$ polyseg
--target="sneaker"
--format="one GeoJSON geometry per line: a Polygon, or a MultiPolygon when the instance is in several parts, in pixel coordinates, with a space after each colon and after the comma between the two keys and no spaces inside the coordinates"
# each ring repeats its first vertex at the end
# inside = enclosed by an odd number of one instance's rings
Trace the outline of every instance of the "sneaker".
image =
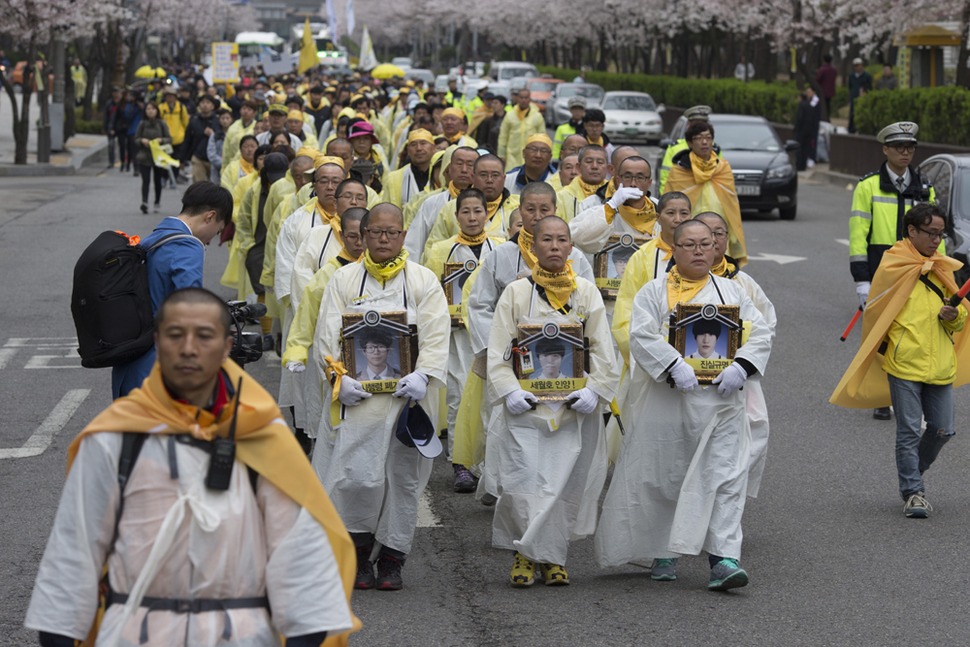
{"type": "Polygon", "coordinates": [[[148,207],[147,203],[142,203],[140,207],[141,212],[144,214],[148,214],[148,207]]]}
{"type": "Polygon", "coordinates": [[[513,565],[510,574],[510,582],[513,587],[520,588],[528,587],[533,585],[535,580],[535,563],[518,552],[515,552],[513,565]]]}
{"type": "Polygon", "coordinates": [[[376,589],[384,591],[394,591],[403,589],[403,582],[401,573],[405,559],[402,557],[398,557],[382,551],[377,562],[377,568],[376,589]]]}
{"type": "Polygon", "coordinates": [[[354,588],[360,590],[368,590],[374,588],[375,584],[375,579],[373,563],[370,560],[373,544],[366,546],[358,546],[356,550],[357,554],[357,570],[355,580],[354,588]]]}
{"type": "Polygon", "coordinates": [[[568,573],[563,565],[551,564],[540,564],[541,573],[546,586],[564,586],[569,585],[568,573]]]}
{"type": "Polygon", "coordinates": [[[677,566],[677,558],[660,558],[654,559],[651,568],[651,579],[655,581],[675,581],[677,578],[676,570],[677,566]]]}
{"type": "Polygon", "coordinates": [[[708,590],[717,591],[724,591],[745,586],[748,584],[748,574],[740,566],[737,560],[730,558],[725,558],[720,561],[711,569],[711,573],[708,585],[708,590]]]}
{"type": "Polygon", "coordinates": [[[153,207],[153,213],[157,214],[160,213],[160,205],[159,203],[155,203],[153,207]]]}
{"type": "Polygon", "coordinates": [[[928,517],[930,511],[932,511],[932,507],[922,493],[914,493],[907,498],[903,511],[905,516],[909,518],[924,519],[928,517]]]}
{"type": "Polygon", "coordinates": [[[262,352],[268,352],[273,350],[275,341],[273,334],[265,334],[262,338],[262,352]]]}
{"type": "Polygon", "coordinates": [[[482,504],[487,507],[491,507],[496,505],[498,499],[493,495],[487,492],[482,495],[480,500],[482,504]]]}
{"type": "Polygon", "coordinates": [[[890,420],[892,416],[891,411],[889,407],[881,407],[873,409],[873,418],[877,420],[890,420]]]}
{"type": "Polygon", "coordinates": [[[463,465],[454,464],[454,483],[453,488],[455,493],[471,493],[475,491],[477,486],[477,480],[471,472],[463,465]]]}

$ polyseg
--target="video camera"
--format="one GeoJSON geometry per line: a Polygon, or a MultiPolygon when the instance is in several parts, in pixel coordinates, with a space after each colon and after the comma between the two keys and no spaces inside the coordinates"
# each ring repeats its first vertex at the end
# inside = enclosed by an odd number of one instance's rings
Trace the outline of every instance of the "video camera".
{"type": "Polygon", "coordinates": [[[233,324],[233,346],[229,357],[241,367],[248,363],[259,361],[263,352],[262,343],[262,336],[260,332],[244,332],[244,328],[247,322],[251,320],[256,321],[266,314],[267,310],[264,304],[250,304],[244,301],[228,301],[227,305],[233,324]]]}

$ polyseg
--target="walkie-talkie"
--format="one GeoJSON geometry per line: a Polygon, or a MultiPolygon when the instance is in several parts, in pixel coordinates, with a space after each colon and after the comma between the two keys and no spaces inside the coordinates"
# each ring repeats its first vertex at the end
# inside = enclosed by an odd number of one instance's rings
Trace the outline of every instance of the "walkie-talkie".
{"type": "Polygon", "coordinates": [[[234,439],[241,396],[242,378],[239,379],[236,392],[236,400],[229,430],[228,438],[217,437],[213,440],[209,467],[205,482],[207,488],[224,491],[229,490],[235,457],[236,448],[234,439]]]}

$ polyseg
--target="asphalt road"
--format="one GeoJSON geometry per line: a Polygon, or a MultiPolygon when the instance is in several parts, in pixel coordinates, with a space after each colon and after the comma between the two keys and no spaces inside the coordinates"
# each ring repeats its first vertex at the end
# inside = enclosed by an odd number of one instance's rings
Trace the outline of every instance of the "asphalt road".
{"type": "MultiPolygon", "coordinates": [[[[929,521],[905,520],[896,488],[893,455],[894,423],[874,421],[866,411],[836,409],[826,400],[858,344],[858,330],[845,345],[837,338],[858,305],[847,267],[846,224],[850,195],[841,188],[803,181],[798,218],[792,223],[757,214],[746,217],[745,231],[752,260],[748,268],[774,302],[779,316],[778,334],[764,385],[771,417],[771,443],[761,496],[746,507],[744,563],[752,583],[734,594],[708,593],[706,557],[683,558],[678,582],[656,583],[639,567],[602,569],[594,565],[590,541],[575,543],[568,562],[572,586],[513,590],[506,584],[511,555],[490,547],[490,510],[451,490],[450,467],[440,458],[429,489],[428,507],[404,572],[406,589],[396,594],[370,591],[354,594],[354,607],[365,627],[352,644],[376,646],[631,645],[816,645],[965,644],[970,642],[966,596],[970,572],[965,553],[970,497],[962,476],[970,471],[963,428],[928,475],[928,497],[936,508],[929,521]]],[[[62,486],[66,449],[72,437],[109,402],[109,372],[83,369],[73,351],[73,326],[69,309],[73,263],[84,246],[105,228],[146,235],[160,217],[138,214],[137,181],[114,170],[98,175],[0,182],[0,271],[6,286],[0,306],[0,478],[3,506],[0,542],[0,645],[24,645],[36,641],[21,625],[62,486]]],[[[227,250],[212,247],[206,261],[207,284],[217,289],[227,250]]],[[[250,370],[273,391],[280,370],[272,353],[250,370]]],[[[966,390],[957,395],[957,421],[969,419],[966,390]]],[[[166,213],[178,213],[178,196],[167,192],[162,199],[166,213]]]]}

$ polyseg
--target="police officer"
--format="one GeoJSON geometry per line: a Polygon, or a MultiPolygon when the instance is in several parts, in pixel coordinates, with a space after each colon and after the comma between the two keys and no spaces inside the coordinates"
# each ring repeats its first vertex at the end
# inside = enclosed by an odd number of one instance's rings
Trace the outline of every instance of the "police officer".
{"type": "MultiPolygon", "coordinates": [[[[689,148],[686,141],[683,137],[667,147],[659,169],[658,186],[661,190],[660,195],[664,192],[666,181],[673,163],[673,159],[676,154],[689,148]]],[[[687,122],[685,126],[685,131],[694,121],[707,123],[709,120],[709,116],[712,110],[709,106],[703,105],[697,105],[686,109],[683,115],[687,122]]],[[[720,150],[715,143],[714,153],[720,157],[720,150]]]]}
{"type": "Polygon", "coordinates": [[[587,106],[585,98],[578,96],[570,98],[567,105],[570,113],[570,120],[558,126],[555,132],[553,151],[553,159],[559,161],[562,145],[567,137],[574,134],[585,135],[585,132],[583,123],[587,106]]]}
{"type": "MultiPolygon", "coordinates": [[[[917,144],[918,124],[911,122],[896,122],[885,127],[877,135],[877,139],[882,145],[886,160],[878,170],[862,177],[854,191],[849,222],[850,256],[850,267],[860,304],[864,307],[869,294],[870,282],[881,260],[883,253],[907,234],[903,224],[903,215],[917,203],[935,200],[935,193],[927,180],[919,175],[915,167],[911,166],[917,144]]],[[[873,410],[873,417],[880,420],[889,420],[891,416],[888,406],[873,410]]]]}

